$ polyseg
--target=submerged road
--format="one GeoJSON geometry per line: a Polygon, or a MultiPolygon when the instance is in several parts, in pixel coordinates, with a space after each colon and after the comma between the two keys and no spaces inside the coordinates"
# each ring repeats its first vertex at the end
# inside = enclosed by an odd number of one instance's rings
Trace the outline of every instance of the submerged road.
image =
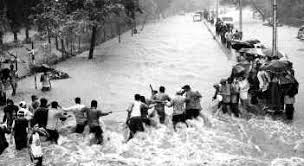
{"type": "MultiPolygon", "coordinates": [[[[74,97],[79,96],[83,98],[84,104],[89,105],[90,100],[97,99],[101,109],[107,111],[111,110],[115,113],[104,118],[113,122],[124,122],[126,115],[125,110],[135,93],[139,93],[148,97],[150,93],[149,84],[156,88],[162,85],[166,86],[168,94],[173,95],[183,85],[190,84],[194,90],[199,90],[203,94],[202,104],[204,108],[204,112],[212,126],[207,126],[201,121],[191,121],[192,127],[175,132],[170,127],[162,126],[157,129],[150,129],[146,132],[138,135],[130,142],[123,144],[123,132],[117,132],[122,126],[112,123],[106,123],[107,129],[104,134],[106,139],[104,146],[88,146],[89,138],[76,134],[66,135],[62,132],[58,145],[44,146],[44,163],[49,166],[72,165],[84,165],[89,166],[93,165],[160,166],[192,166],[197,165],[220,166],[263,166],[304,165],[304,132],[292,126],[279,122],[275,122],[269,119],[263,120],[255,119],[249,120],[225,118],[221,120],[210,115],[208,109],[214,91],[211,85],[230,74],[231,66],[235,63],[231,57],[227,57],[202,23],[193,23],[191,15],[173,17],[147,25],[143,31],[133,37],[128,33],[122,35],[122,43],[118,44],[116,38],[96,48],[94,60],[87,60],[87,53],[72,58],[55,67],[70,74],[72,78],[67,80],[54,81],[52,92],[44,93],[34,90],[33,77],[22,80],[19,84],[20,91],[17,97],[16,101],[24,100],[29,101],[31,95],[45,96],[50,100],[57,100],[63,106],[71,106],[74,97]]],[[[29,160],[26,150],[16,153],[11,146],[0,158],[0,165],[25,165],[29,160]]],[[[170,109],[166,110],[170,113],[170,109]]]]}
{"type": "MultiPolygon", "coordinates": [[[[177,90],[182,86],[189,83],[194,89],[202,92],[205,104],[209,103],[213,92],[212,85],[221,78],[229,75],[232,61],[227,61],[227,58],[208,32],[201,23],[193,23],[190,15],[184,17],[180,16],[171,18],[158,23],[150,24],[139,34],[132,37],[127,32],[122,38],[122,43],[118,44],[117,39],[114,39],[96,48],[95,53],[95,59],[91,61],[86,59],[88,52],[60,64],[56,67],[70,74],[71,79],[58,81],[53,81],[53,88],[51,92],[43,94],[34,90],[34,79],[31,77],[21,81],[19,86],[21,97],[28,101],[30,95],[34,92],[41,96],[46,96],[51,100],[57,100],[64,106],[72,104],[74,97],[79,96],[83,98],[88,105],[91,99],[98,99],[101,108],[105,110],[120,111],[124,111],[128,104],[132,100],[135,93],[139,93],[150,97],[150,91],[149,84],[156,88],[162,85],[166,87],[169,94],[174,95],[177,90]]],[[[111,118],[121,118],[121,116],[112,117],[111,118]]]]}

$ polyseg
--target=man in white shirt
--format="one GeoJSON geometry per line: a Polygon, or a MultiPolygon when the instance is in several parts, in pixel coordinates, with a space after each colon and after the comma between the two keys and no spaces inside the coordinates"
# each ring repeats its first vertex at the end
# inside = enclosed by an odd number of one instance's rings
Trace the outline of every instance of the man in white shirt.
{"type": "Polygon", "coordinates": [[[46,129],[49,134],[49,136],[48,140],[50,140],[52,142],[57,144],[58,138],[59,138],[59,134],[57,130],[59,123],[60,120],[64,120],[67,118],[64,115],[62,110],[58,109],[58,102],[54,101],[51,103],[51,107],[48,111],[48,113],[46,129]]]}
{"type": "Polygon", "coordinates": [[[33,117],[33,113],[31,113],[27,107],[27,105],[25,101],[21,101],[19,104],[19,111],[23,111],[24,112],[24,116],[26,120],[30,121],[33,117]]]}
{"type": "Polygon", "coordinates": [[[76,128],[75,132],[78,133],[83,133],[85,127],[87,123],[87,119],[85,115],[85,110],[84,112],[85,105],[81,104],[81,99],[80,97],[76,97],[75,100],[75,105],[72,106],[67,108],[63,108],[64,111],[67,112],[72,112],[74,115],[76,119],[76,128]]]}
{"type": "Polygon", "coordinates": [[[48,91],[51,89],[51,83],[50,78],[47,72],[44,72],[41,76],[40,81],[42,85],[42,89],[41,89],[43,92],[48,91]]]}
{"type": "Polygon", "coordinates": [[[137,94],[135,94],[134,98],[135,100],[129,107],[127,110],[128,112],[127,122],[126,122],[129,127],[130,131],[130,135],[128,139],[129,140],[133,138],[136,132],[143,132],[144,130],[142,119],[142,109],[145,109],[146,105],[141,102],[141,95],[137,94]]]}

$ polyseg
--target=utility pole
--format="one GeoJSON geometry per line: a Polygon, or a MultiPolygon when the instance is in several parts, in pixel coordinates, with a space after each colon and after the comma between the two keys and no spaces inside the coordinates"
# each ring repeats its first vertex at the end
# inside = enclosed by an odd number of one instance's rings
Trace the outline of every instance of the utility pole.
{"type": "Polygon", "coordinates": [[[216,23],[219,17],[219,0],[216,0],[216,19],[215,21],[216,23]]]}
{"type": "MultiPolygon", "coordinates": [[[[34,43],[32,40],[31,46],[31,50],[29,50],[29,55],[33,66],[36,67],[35,64],[36,66],[35,52],[34,47],[34,43]]],[[[37,75],[35,71],[34,77],[34,81],[35,89],[38,89],[37,84],[37,75]]]]}
{"type": "Polygon", "coordinates": [[[243,10],[242,7],[243,9],[242,0],[239,0],[239,29],[241,36],[241,40],[243,37],[243,10]]]}
{"type": "Polygon", "coordinates": [[[277,54],[278,50],[278,45],[277,47],[278,40],[277,25],[277,0],[272,0],[273,8],[273,34],[272,49],[272,55],[274,58],[277,54]]]}

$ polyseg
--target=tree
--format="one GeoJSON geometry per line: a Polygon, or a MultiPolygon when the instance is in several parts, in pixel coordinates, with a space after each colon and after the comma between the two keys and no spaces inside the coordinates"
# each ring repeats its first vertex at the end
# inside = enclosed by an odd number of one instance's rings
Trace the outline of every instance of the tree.
{"type": "Polygon", "coordinates": [[[29,30],[30,30],[32,25],[33,25],[32,19],[30,19],[30,16],[35,13],[34,12],[33,8],[38,4],[38,1],[36,0],[23,0],[22,6],[22,10],[23,14],[22,13],[23,18],[23,22],[22,20],[23,25],[25,28],[25,32],[26,40],[25,38],[26,43],[30,43],[31,41],[29,35],[29,30]]]}
{"type": "Polygon", "coordinates": [[[47,36],[49,44],[50,42],[51,44],[51,37],[56,37],[59,35],[60,29],[67,19],[66,10],[66,6],[67,4],[65,0],[54,1],[48,0],[40,0],[40,2],[35,8],[35,13],[30,17],[34,20],[33,21],[38,28],[38,30],[41,34],[43,36],[47,36]]]}
{"type": "Polygon", "coordinates": [[[11,31],[13,32],[14,36],[14,41],[16,42],[18,41],[18,37],[17,34],[20,30],[22,26],[22,11],[23,13],[22,8],[22,0],[6,0],[5,3],[6,3],[7,11],[7,16],[9,20],[11,31]]]}
{"type": "Polygon", "coordinates": [[[118,14],[117,12],[123,9],[123,7],[120,1],[116,0],[86,0],[85,2],[84,0],[83,8],[79,8],[75,13],[74,11],[74,18],[77,20],[86,20],[86,21],[90,27],[92,32],[91,37],[89,53],[88,59],[92,59],[93,57],[95,47],[96,43],[96,39],[97,29],[103,25],[109,18],[112,14],[118,14]]]}
{"type": "Polygon", "coordinates": [[[5,32],[9,29],[9,22],[6,15],[7,11],[6,4],[5,6],[4,0],[0,0],[0,45],[4,44],[3,43],[3,36],[5,32]]]}
{"type": "MultiPolygon", "coordinates": [[[[278,17],[281,22],[289,24],[303,24],[304,20],[304,7],[303,0],[289,0],[291,1],[283,0],[279,0],[277,1],[278,5],[278,17]]],[[[261,15],[264,21],[265,20],[272,16],[272,5],[271,0],[242,0],[244,6],[248,6],[250,7],[261,15]]],[[[233,4],[237,3],[238,0],[221,0],[222,4],[225,5],[233,4]]]]}
{"type": "Polygon", "coordinates": [[[159,14],[162,18],[164,15],[164,13],[166,9],[170,7],[171,1],[172,0],[154,0],[157,5],[157,14],[159,14]]]}

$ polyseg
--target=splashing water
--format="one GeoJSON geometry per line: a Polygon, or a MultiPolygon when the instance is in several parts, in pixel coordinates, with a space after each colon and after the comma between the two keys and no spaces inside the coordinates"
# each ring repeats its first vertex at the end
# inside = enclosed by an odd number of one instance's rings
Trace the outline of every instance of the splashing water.
{"type": "MultiPolygon", "coordinates": [[[[85,131],[86,135],[74,134],[66,134],[60,136],[59,145],[48,145],[44,143],[43,147],[45,165],[54,165],[59,166],[68,165],[83,165],[87,166],[100,165],[125,165],[130,166],[143,165],[148,166],[152,165],[169,166],[199,165],[218,166],[261,166],[265,165],[278,166],[296,166],[304,164],[304,141],[303,132],[281,122],[275,122],[269,119],[263,120],[253,119],[248,121],[229,117],[225,117],[221,120],[206,113],[205,114],[206,118],[212,126],[207,126],[205,122],[202,118],[195,120],[188,121],[189,129],[180,124],[176,133],[172,128],[172,123],[167,126],[161,125],[157,128],[147,128],[146,132],[137,134],[135,138],[124,144],[123,127],[118,125],[109,127],[104,132],[105,141],[103,146],[95,145],[89,146],[92,136],[85,131]]],[[[10,165],[22,165],[24,157],[27,155],[26,150],[17,154],[11,148],[2,157],[1,162],[10,165]],[[15,156],[17,158],[12,161],[15,156]]],[[[61,127],[61,132],[66,131],[67,125],[61,127]]]]}

